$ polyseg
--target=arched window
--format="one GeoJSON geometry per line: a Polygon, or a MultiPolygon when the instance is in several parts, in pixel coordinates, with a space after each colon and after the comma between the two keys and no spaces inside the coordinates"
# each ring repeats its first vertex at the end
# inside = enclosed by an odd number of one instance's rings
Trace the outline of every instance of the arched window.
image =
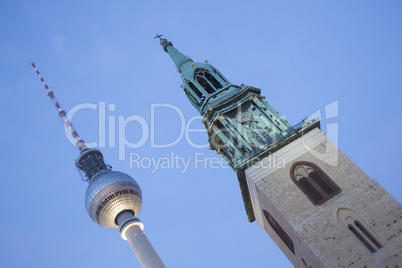
{"type": "Polygon", "coordinates": [[[184,88],[185,93],[188,98],[194,107],[198,110],[199,105],[200,101],[196,101],[198,100],[193,96],[194,95],[190,93],[187,88],[184,88]]]}
{"type": "Polygon", "coordinates": [[[193,83],[189,81],[187,81],[188,84],[191,89],[201,100],[204,99],[206,98],[203,95],[193,83]]]}
{"type": "Polygon", "coordinates": [[[215,88],[215,89],[219,89],[223,87],[222,86],[216,79],[216,78],[207,71],[205,71],[205,74],[204,74],[206,78],[215,88]]]}
{"type": "Polygon", "coordinates": [[[289,249],[293,254],[295,254],[293,241],[292,240],[289,236],[283,229],[276,221],[272,216],[270,213],[268,213],[264,208],[263,213],[266,219],[272,228],[281,239],[284,243],[289,249]]]}
{"type": "Polygon", "coordinates": [[[358,241],[370,251],[370,253],[374,253],[384,246],[385,243],[382,240],[374,231],[369,228],[369,227],[353,210],[345,208],[339,208],[337,214],[338,220],[355,236],[358,241]]]}
{"type": "Polygon", "coordinates": [[[194,73],[194,79],[210,94],[214,93],[215,90],[222,88],[222,85],[206,70],[201,68],[197,68],[194,73]]]}
{"type": "Polygon", "coordinates": [[[210,94],[213,94],[214,92],[214,91],[213,87],[209,84],[205,78],[201,76],[197,76],[196,78],[198,83],[210,94]]]}
{"type": "Polygon", "coordinates": [[[340,192],[341,190],[329,177],[323,170],[313,163],[305,161],[300,161],[293,164],[290,170],[290,174],[291,178],[295,183],[311,201],[314,205],[319,205],[323,203],[331,198],[340,192]]]}

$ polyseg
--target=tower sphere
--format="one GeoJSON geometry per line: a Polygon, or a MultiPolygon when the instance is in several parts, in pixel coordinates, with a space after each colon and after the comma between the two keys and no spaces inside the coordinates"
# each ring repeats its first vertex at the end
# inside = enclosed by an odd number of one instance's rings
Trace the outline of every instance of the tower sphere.
{"type": "Polygon", "coordinates": [[[86,192],[85,202],[86,204],[86,208],[91,219],[100,225],[107,228],[118,228],[116,221],[118,214],[124,211],[132,211],[136,217],[141,210],[142,202],[142,195],[140,187],[134,179],[128,175],[124,173],[116,171],[108,171],[100,174],[91,180],[86,192]]]}

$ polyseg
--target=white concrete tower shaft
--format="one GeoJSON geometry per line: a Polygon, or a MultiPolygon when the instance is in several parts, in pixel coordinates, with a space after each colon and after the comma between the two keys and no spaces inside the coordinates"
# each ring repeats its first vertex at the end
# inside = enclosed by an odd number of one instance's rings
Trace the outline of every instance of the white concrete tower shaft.
{"type": "Polygon", "coordinates": [[[164,268],[166,267],[157,253],[148,239],[143,230],[144,226],[140,220],[136,216],[135,218],[131,211],[124,211],[119,215],[117,217],[117,222],[120,227],[119,229],[121,235],[124,240],[128,240],[142,267],[145,268],[164,268]]]}

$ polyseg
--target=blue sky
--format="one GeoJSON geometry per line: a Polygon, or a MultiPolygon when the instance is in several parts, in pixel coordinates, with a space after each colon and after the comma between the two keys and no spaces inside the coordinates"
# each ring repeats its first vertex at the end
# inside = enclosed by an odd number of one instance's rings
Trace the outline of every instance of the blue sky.
{"type": "MultiPolygon", "coordinates": [[[[283,1],[115,1],[5,1],[0,2],[0,97],[1,147],[0,176],[2,184],[0,255],[0,267],[115,267],[129,264],[136,268],[140,266],[128,243],[120,238],[117,230],[104,229],[91,221],[84,208],[84,197],[87,184],[81,181],[73,163],[79,152],[67,140],[62,123],[30,65],[34,61],[65,110],[95,104],[96,110],[86,109],[77,112],[72,120],[78,132],[86,141],[99,142],[99,137],[106,137],[105,147],[101,149],[107,162],[117,170],[128,173],[135,178],[143,190],[144,204],[139,216],[145,225],[147,235],[168,267],[293,267],[267,235],[255,223],[248,223],[235,173],[226,168],[195,166],[195,157],[218,157],[206,148],[194,148],[186,138],[167,148],[152,148],[150,133],[147,137],[138,123],[130,122],[123,133],[119,129],[119,118],[143,118],[150,128],[152,104],[166,104],[179,108],[187,124],[197,113],[179,87],[181,81],[172,61],[153,37],[161,32],[181,51],[197,62],[206,59],[234,84],[242,83],[260,88],[267,101],[293,124],[319,110],[323,116],[322,129],[331,123],[338,123],[338,142],[340,149],[371,177],[375,179],[400,202],[402,198],[402,185],[398,170],[401,158],[402,112],[400,106],[402,83],[402,40],[401,36],[402,10],[400,1],[283,1]],[[190,167],[185,171],[179,167],[158,169],[130,166],[130,156],[133,152],[147,159],[160,159],[173,155],[190,160],[190,167]],[[132,143],[145,139],[145,143],[136,149],[126,148],[123,160],[119,160],[120,149],[109,142],[109,130],[117,135],[114,140],[117,146],[123,136],[132,143]],[[324,112],[326,105],[338,101],[338,117],[326,120],[324,112]],[[116,106],[114,111],[99,109],[103,104],[116,106]],[[106,118],[106,131],[99,127],[99,119],[106,118]]],[[[154,139],[157,144],[166,144],[175,140],[181,132],[180,115],[170,107],[154,109],[154,139]]],[[[191,143],[202,145],[208,141],[205,133],[191,133],[191,143]]],[[[191,128],[203,128],[199,119],[191,123],[191,128]]]]}

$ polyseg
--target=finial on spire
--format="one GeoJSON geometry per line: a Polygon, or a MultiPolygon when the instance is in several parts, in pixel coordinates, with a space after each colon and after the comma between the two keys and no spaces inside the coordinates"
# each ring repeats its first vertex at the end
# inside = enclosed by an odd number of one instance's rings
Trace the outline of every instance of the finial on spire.
{"type": "Polygon", "coordinates": [[[55,97],[53,91],[51,91],[45,81],[41,76],[34,63],[32,63],[32,65],[37,74],[45,88],[47,92],[48,97],[49,96],[59,112],[59,116],[62,118],[65,123],[65,124],[76,141],[76,145],[80,150],[80,151],[86,148],[85,142],[81,139],[76,131],[73,126],[65,111],[63,110],[55,97]]]}
{"type": "Polygon", "coordinates": [[[158,38],[160,39],[160,44],[163,48],[163,50],[169,54],[173,60],[176,66],[179,73],[181,73],[180,68],[183,64],[189,61],[193,62],[192,61],[192,59],[186,56],[179,51],[173,46],[172,42],[168,41],[166,38],[162,38],[163,35],[159,35],[157,34],[155,38],[155,39],[158,38]]]}
{"type": "Polygon", "coordinates": [[[158,35],[157,33],[155,37],[154,38],[154,39],[159,38],[161,41],[161,36],[162,38],[163,34],[158,35]]]}
{"type": "Polygon", "coordinates": [[[156,37],[155,35],[154,39],[159,38],[160,40],[160,44],[163,48],[165,52],[169,52],[167,50],[167,46],[173,46],[171,42],[169,42],[166,38],[162,38],[163,34],[156,34],[156,37]]]}

